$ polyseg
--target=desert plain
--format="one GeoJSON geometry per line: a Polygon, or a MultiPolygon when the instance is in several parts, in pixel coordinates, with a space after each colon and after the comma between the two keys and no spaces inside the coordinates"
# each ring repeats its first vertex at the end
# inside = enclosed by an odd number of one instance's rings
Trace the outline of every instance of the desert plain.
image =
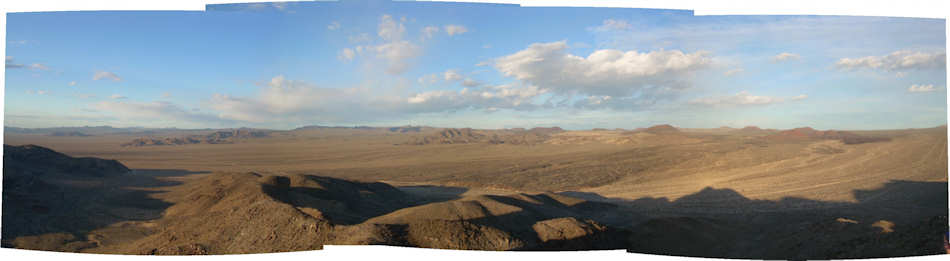
{"type": "Polygon", "coordinates": [[[625,249],[631,252],[700,257],[788,259],[866,258],[941,254],[947,225],[947,126],[920,129],[870,130],[763,129],[759,127],[695,129],[659,125],[636,129],[565,130],[555,127],[489,130],[414,126],[390,127],[343,127],[309,126],[292,130],[238,129],[205,129],[199,130],[90,127],[36,129],[6,128],[4,142],[2,246],[6,247],[73,252],[134,254],[222,254],[314,250],[328,244],[372,244],[470,250],[574,250],[625,249]]]}

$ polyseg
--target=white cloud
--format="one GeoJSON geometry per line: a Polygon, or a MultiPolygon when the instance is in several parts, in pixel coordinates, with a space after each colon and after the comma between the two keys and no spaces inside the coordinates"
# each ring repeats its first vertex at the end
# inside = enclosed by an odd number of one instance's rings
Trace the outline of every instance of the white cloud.
{"type": "Polygon", "coordinates": [[[783,52],[773,57],[772,60],[774,62],[782,62],[801,59],[801,56],[797,54],[785,52],[783,52]]]}
{"type": "Polygon", "coordinates": [[[330,119],[341,120],[364,119],[373,115],[367,111],[375,113],[384,114],[390,105],[372,99],[370,90],[354,88],[323,88],[305,82],[286,79],[280,75],[275,77],[253,97],[238,97],[221,94],[214,94],[210,100],[209,106],[218,112],[221,118],[231,120],[259,123],[290,122],[304,122],[330,119]]]}
{"type": "Polygon", "coordinates": [[[596,32],[619,31],[628,31],[633,29],[632,25],[630,25],[627,21],[623,20],[611,19],[605,19],[601,25],[594,27],[587,28],[588,30],[596,32]]]}
{"type": "Polygon", "coordinates": [[[613,97],[610,96],[605,95],[601,96],[589,96],[587,99],[587,103],[591,105],[598,105],[603,104],[607,102],[613,97]]]}
{"type": "Polygon", "coordinates": [[[327,29],[333,31],[337,30],[341,28],[341,24],[339,22],[335,21],[332,21],[327,27],[327,29]]]}
{"type": "Polygon", "coordinates": [[[76,81],[72,81],[67,84],[70,86],[76,86],[77,84],[77,82],[76,81]]]}
{"type": "Polygon", "coordinates": [[[384,40],[389,41],[396,41],[401,40],[405,33],[405,26],[401,23],[395,21],[391,16],[387,14],[382,16],[378,25],[378,30],[377,35],[384,40]]]}
{"type": "Polygon", "coordinates": [[[355,57],[356,53],[353,49],[349,48],[345,48],[341,50],[340,54],[338,54],[338,59],[345,61],[352,61],[355,57]]]}
{"type": "Polygon", "coordinates": [[[374,49],[378,57],[384,58],[388,63],[386,71],[391,74],[401,74],[408,70],[410,66],[410,60],[419,56],[422,52],[421,48],[407,41],[398,41],[396,42],[391,42],[376,46],[374,49]]]}
{"type": "Polygon", "coordinates": [[[159,101],[143,103],[119,101],[103,101],[93,105],[95,109],[102,111],[111,113],[123,119],[128,120],[142,121],[159,119],[177,122],[181,121],[193,123],[200,123],[205,124],[209,123],[226,122],[213,115],[194,113],[184,109],[179,106],[172,103],[159,101]]]}
{"type": "Polygon", "coordinates": [[[104,71],[99,71],[95,72],[92,79],[95,80],[99,80],[106,79],[114,81],[121,81],[122,79],[116,74],[112,72],[104,71]]]}
{"type": "Polygon", "coordinates": [[[463,86],[468,87],[476,87],[483,84],[482,83],[473,79],[467,77],[461,73],[454,69],[450,69],[445,71],[438,75],[434,74],[431,74],[420,77],[417,81],[421,84],[428,85],[434,84],[441,81],[448,83],[459,83],[463,86]]]}
{"type": "Polygon", "coordinates": [[[36,95],[45,95],[50,93],[49,91],[45,90],[27,90],[26,92],[27,94],[36,95]]]}
{"type": "Polygon", "coordinates": [[[916,84],[912,84],[907,90],[910,92],[931,92],[936,91],[936,89],[933,84],[922,85],[916,84]]]}
{"type": "Polygon", "coordinates": [[[32,63],[34,64],[30,64],[29,67],[32,70],[49,70],[49,68],[45,65],[37,63],[32,63]]]}
{"type": "Polygon", "coordinates": [[[79,95],[75,95],[78,97],[84,99],[93,98],[97,96],[93,94],[77,94],[79,95]]]}
{"type": "Polygon", "coordinates": [[[876,69],[888,71],[922,70],[927,69],[941,69],[946,68],[946,52],[934,53],[915,52],[906,50],[902,50],[883,56],[869,56],[857,58],[843,58],[838,60],[835,65],[840,69],[852,70],[857,69],[876,69]]]}
{"type": "MultiPolygon", "coordinates": [[[[254,96],[242,97],[220,94],[214,94],[207,104],[221,119],[239,122],[262,123],[298,125],[319,122],[364,122],[375,119],[392,119],[419,113],[443,112],[470,109],[486,109],[490,108],[524,110],[540,108],[534,99],[547,91],[534,86],[525,86],[518,84],[495,86],[488,86],[475,89],[464,88],[460,90],[436,90],[404,95],[380,92],[371,88],[323,88],[309,83],[286,79],[282,76],[276,76],[254,96]]],[[[427,77],[421,77],[420,81],[428,81],[427,77]]],[[[443,75],[433,74],[438,79],[443,75]]]]}
{"type": "Polygon", "coordinates": [[[481,83],[470,78],[467,78],[463,80],[461,84],[464,86],[469,87],[475,87],[481,85],[481,83]]]}
{"type": "Polygon", "coordinates": [[[109,97],[112,99],[128,99],[126,98],[128,97],[124,96],[118,94],[114,94],[109,97]]]}
{"type": "Polygon", "coordinates": [[[704,52],[685,53],[677,50],[664,50],[641,53],[634,51],[624,51],[609,49],[596,50],[586,58],[567,53],[567,45],[564,41],[548,43],[536,43],[514,54],[495,59],[494,67],[502,74],[545,89],[549,89],[557,93],[568,94],[578,93],[592,95],[606,95],[616,97],[636,96],[645,99],[652,99],[690,86],[692,72],[705,68],[712,63],[712,59],[704,52]]]}
{"type": "Polygon", "coordinates": [[[463,78],[464,77],[455,70],[448,70],[443,73],[443,76],[444,80],[449,81],[453,81],[451,82],[462,80],[463,78]]]}
{"type": "Polygon", "coordinates": [[[435,74],[428,74],[417,79],[417,82],[424,85],[429,85],[437,83],[439,81],[439,77],[435,74]]]}
{"type": "Polygon", "coordinates": [[[745,71],[743,68],[735,68],[737,69],[732,69],[724,72],[723,74],[726,76],[732,76],[736,74],[741,73],[745,71]]]}
{"type": "Polygon", "coordinates": [[[360,34],[348,36],[348,40],[352,43],[361,43],[370,41],[370,37],[368,33],[360,33],[360,34]]]}
{"type": "Polygon", "coordinates": [[[407,112],[435,112],[454,111],[466,109],[479,109],[490,110],[505,109],[528,110],[540,107],[532,100],[538,96],[547,92],[535,86],[517,87],[512,85],[500,85],[498,86],[489,86],[474,90],[466,88],[459,91],[443,90],[430,91],[419,93],[410,96],[405,100],[408,103],[407,112]]]}
{"type": "Polygon", "coordinates": [[[435,34],[439,32],[439,27],[435,26],[427,26],[422,29],[423,37],[424,35],[423,39],[427,39],[432,38],[435,34]]]}
{"type": "Polygon", "coordinates": [[[783,97],[763,96],[752,95],[746,91],[743,91],[731,96],[726,96],[695,99],[688,102],[692,104],[716,107],[723,106],[735,106],[758,105],[765,105],[781,103],[789,101],[799,101],[808,98],[808,96],[804,94],[787,98],[783,97]]]}
{"type": "Polygon", "coordinates": [[[468,32],[468,30],[465,26],[457,25],[447,25],[443,27],[447,35],[451,36],[464,34],[464,33],[468,32]]]}
{"type": "Polygon", "coordinates": [[[383,60],[386,72],[390,74],[401,74],[407,71],[411,66],[412,60],[421,55],[423,49],[412,42],[405,40],[406,29],[402,22],[397,21],[391,15],[382,15],[377,30],[377,34],[383,42],[376,45],[361,45],[351,48],[345,48],[338,55],[338,59],[346,61],[351,60],[358,55],[362,56],[364,53],[369,57],[383,60]]]}

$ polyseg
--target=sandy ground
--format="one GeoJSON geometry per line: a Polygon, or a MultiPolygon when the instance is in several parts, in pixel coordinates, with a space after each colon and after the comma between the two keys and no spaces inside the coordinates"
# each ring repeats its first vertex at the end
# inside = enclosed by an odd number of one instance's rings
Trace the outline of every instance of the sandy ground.
{"type": "Polygon", "coordinates": [[[676,199],[708,187],[734,190],[749,198],[775,200],[785,197],[799,197],[816,200],[855,202],[853,191],[879,188],[891,180],[922,181],[947,181],[947,141],[944,128],[881,132],[876,134],[896,137],[892,141],[851,145],[832,140],[749,145],[747,135],[724,135],[711,131],[697,131],[690,138],[668,139],[666,143],[646,142],[612,144],[620,132],[612,131],[583,131],[562,133],[554,136],[564,144],[544,144],[528,146],[479,144],[439,145],[396,145],[406,140],[409,134],[350,131],[306,131],[269,138],[253,139],[234,144],[208,144],[169,146],[123,147],[119,145],[136,137],[123,135],[83,137],[54,137],[35,135],[5,135],[7,145],[37,144],[71,155],[116,159],[133,169],[170,169],[194,171],[301,173],[370,180],[383,180],[398,186],[421,185],[442,185],[468,188],[468,194],[505,193],[520,191],[579,191],[596,193],[607,198],[636,199],[646,197],[676,199]],[[571,138],[591,138],[599,135],[604,137],[570,144],[571,138]],[[702,141],[684,143],[680,140],[702,141]]]}

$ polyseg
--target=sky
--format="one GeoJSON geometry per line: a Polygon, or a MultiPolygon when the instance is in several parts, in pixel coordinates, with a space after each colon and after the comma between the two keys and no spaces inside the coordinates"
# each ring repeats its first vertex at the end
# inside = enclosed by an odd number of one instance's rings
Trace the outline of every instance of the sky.
{"type": "Polygon", "coordinates": [[[4,125],[28,128],[70,126],[214,128],[246,127],[288,129],[310,125],[351,126],[385,126],[422,125],[442,127],[503,128],[557,126],[567,129],[632,128],[663,124],[692,128],[760,126],[764,128],[871,129],[923,128],[946,124],[947,114],[945,19],[830,16],[694,16],[691,11],[623,8],[521,7],[514,5],[461,3],[425,3],[351,0],[338,2],[209,5],[206,11],[95,11],[12,13],[7,16],[6,72],[4,125]]]}

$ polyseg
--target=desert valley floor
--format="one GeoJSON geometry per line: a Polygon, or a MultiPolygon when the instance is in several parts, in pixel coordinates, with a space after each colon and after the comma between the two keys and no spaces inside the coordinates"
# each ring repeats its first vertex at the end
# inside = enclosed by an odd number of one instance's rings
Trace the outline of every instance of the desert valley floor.
{"type": "Polygon", "coordinates": [[[947,228],[947,127],[878,131],[824,131],[805,128],[786,130],[747,128],[686,129],[660,125],[642,129],[566,131],[556,128],[485,130],[420,127],[308,127],[287,131],[248,129],[205,130],[85,128],[37,129],[6,128],[4,144],[2,243],[4,247],[98,253],[158,254],[212,254],[312,250],[327,244],[377,244],[456,249],[503,250],[562,250],[625,249],[632,252],[707,257],[790,259],[885,257],[943,253],[942,238],[947,228]]]}

